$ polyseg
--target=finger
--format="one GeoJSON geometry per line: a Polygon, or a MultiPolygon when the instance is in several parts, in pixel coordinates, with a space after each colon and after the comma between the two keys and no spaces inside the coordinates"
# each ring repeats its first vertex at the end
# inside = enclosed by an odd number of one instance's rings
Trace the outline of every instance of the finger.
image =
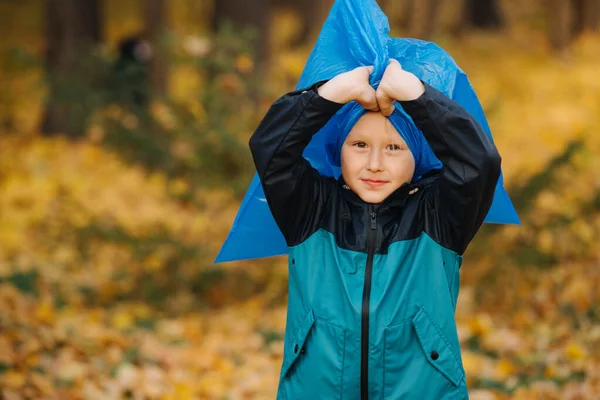
{"type": "Polygon", "coordinates": [[[379,105],[377,99],[375,90],[372,87],[368,86],[361,95],[358,101],[361,106],[362,107],[367,110],[374,111],[379,111],[379,105]]]}
{"type": "Polygon", "coordinates": [[[401,68],[402,68],[402,66],[398,60],[391,58],[390,59],[390,65],[395,64],[401,68]]]}
{"type": "Polygon", "coordinates": [[[361,71],[359,72],[363,73],[363,71],[367,73],[367,77],[373,72],[374,68],[373,66],[360,66],[355,69],[355,71],[361,71]]]}
{"type": "Polygon", "coordinates": [[[387,95],[386,93],[381,90],[377,90],[376,95],[377,101],[379,105],[380,111],[386,117],[392,114],[394,110],[394,100],[387,95]]]}
{"type": "Polygon", "coordinates": [[[394,109],[393,105],[391,106],[385,107],[381,107],[380,105],[380,110],[379,110],[383,116],[388,117],[392,115],[394,111],[394,109]]]}
{"type": "Polygon", "coordinates": [[[373,102],[363,103],[359,103],[363,109],[364,108],[366,110],[375,112],[379,112],[380,110],[378,103],[375,101],[373,102]]]}

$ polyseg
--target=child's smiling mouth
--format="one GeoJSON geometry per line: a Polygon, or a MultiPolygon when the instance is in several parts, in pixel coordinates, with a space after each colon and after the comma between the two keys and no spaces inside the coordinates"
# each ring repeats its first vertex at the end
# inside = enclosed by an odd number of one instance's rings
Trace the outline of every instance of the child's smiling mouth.
{"type": "Polygon", "coordinates": [[[368,186],[373,188],[377,188],[382,186],[389,182],[387,181],[382,180],[366,179],[362,179],[360,180],[368,186]]]}

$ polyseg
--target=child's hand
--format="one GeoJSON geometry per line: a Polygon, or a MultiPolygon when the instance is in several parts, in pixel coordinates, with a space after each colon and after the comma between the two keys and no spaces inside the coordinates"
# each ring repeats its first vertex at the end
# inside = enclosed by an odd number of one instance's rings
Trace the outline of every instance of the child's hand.
{"type": "Polygon", "coordinates": [[[357,101],[363,108],[373,111],[379,111],[379,107],[376,96],[376,92],[370,85],[369,80],[369,76],[373,70],[373,66],[362,66],[336,76],[317,89],[320,96],[326,99],[337,103],[344,104],[353,101],[357,101]]]}
{"type": "Polygon", "coordinates": [[[425,90],[423,83],[413,74],[402,69],[400,63],[394,59],[390,59],[390,63],[385,71],[376,93],[377,101],[379,105],[381,112],[384,116],[390,116],[394,110],[394,101],[405,101],[414,100],[421,96],[425,90]]]}

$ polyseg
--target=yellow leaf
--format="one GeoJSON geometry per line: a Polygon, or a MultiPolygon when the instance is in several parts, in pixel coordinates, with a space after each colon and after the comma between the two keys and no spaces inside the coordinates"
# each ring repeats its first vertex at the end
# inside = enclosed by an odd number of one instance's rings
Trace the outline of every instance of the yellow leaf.
{"type": "Polygon", "coordinates": [[[24,374],[14,371],[10,371],[1,376],[0,375],[0,380],[1,386],[7,388],[18,389],[25,385],[26,381],[26,377],[24,374]]]}
{"type": "Polygon", "coordinates": [[[116,328],[120,330],[126,329],[130,327],[134,324],[134,317],[128,312],[122,311],[118,311],[112,316],[111,321],[111,325],[116,328]]]}
{"type": "Polygon", "coordinates": [[[586,356],[586,352],[584,348],[580,345],[579,344],[574,342],[570,342],[565,348],[565,352],[566,356],[572,360],[578,360],[582,359],[586,356]]]}
{"type": "Polygon", "coordinates": [[[43,323],[50,324],[54,323],[56,316],[54,308],[50,301],[41,301],[37,306],[34,313],[37,320],[43,323]]]}
{"type": "Polygon", "coordinates": [[[193,398],[193,394],[191,388],[187,385],[183,383],[175,383],[175,398],[179,400],[190,400],[193,398]]]}
{"type": "Polygon", "coordinates": [[[583,276],[579,277],[575,277],[569,282],[560,295],[561,302],[565,302],[574,306],[578,312],[583,313],[590,309],[593,305],[592,286],[590,280],[586,277],[583,276]]]}
{"type": "Polygon", "coordinates": [[[481,357],[474,353],[470,351],[464,351],[462,355],[463,366],[466,372],[468,383],[472,383],[480,371],[482,366],[482,362],[481,357]]]}
{"type": "Polygon", "coordinates": [[[553,364],[548,364],[544,370],[544,375],[548,378],[553,378],[558,376],[556,366],[553,364]]]}
{"type": "Polygon", "coordinates": [[[510,361],[505,359],[501,359],[496,365],[495,370],[495,378],[498,380],[506,380],[509,376],[513,374],[516,370],[514,366],[510,361]]]}
{"type": "Polygon", "coordinates": [[[493,322],[489,314],[481,313],[474,317],[470,322],[469,325],[474,335],[479,336],[484,336],[492,330],[493,326],[493,322]]]}
{"type": "Polygon", "coordinates": [[[4,336],[0,336],[0,363],[4,364],[9,365],[13,364],[15,360],[15,354],[10,341],[4,336]]]}
{"type": "Polygon", "coordinates": [[[252,60],[249,56],[245,55],[241,55],[236,58],[235,62],[237,70],[243,73],[247,73],[252,71],[254,65],[252,60]]]}

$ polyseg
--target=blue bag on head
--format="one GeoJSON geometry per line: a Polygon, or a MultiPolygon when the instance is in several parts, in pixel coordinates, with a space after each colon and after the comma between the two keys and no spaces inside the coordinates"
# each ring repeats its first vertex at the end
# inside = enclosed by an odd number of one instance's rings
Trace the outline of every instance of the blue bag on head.
{"type": "MultiPolygon", "coordinates": [[[[413,155],[415,162],[415,171],[413,177],[413,181],[419,180],[422,175],[434,169],[438,169],[442,168],[442,163],[437,159],[423,135],[403,109],[397,107],[393,114],[389,118],[392,124],[407,144],[413,155]]],[[[367,111],[355,102],[351,102],[343,107],[332,119],[332,124],[329,131],[321,131],[325,136],[325,155],[327,163],[331,165],[332,173],[327,175],[337,178],[341,175],[341,171],[340,167],[341,163],[340,157],[342,145],[350,131],[356,123],[367,111]]]]}
{"type": "MultiPolygon", "coordinates": [[[[330,79],[339,74],[361,66],[373,65],[374,69],[370,77],[370,84],[376,89],[391,58],[398,60],[402,67],[462,105],[479,123],[491,138],[491,133],[481,105],[465,74],[445,51],[433,43],[419,40],[390,38],[388,19],[374,0],[336,0],[324,25],[297,85],[297,89],[307,88],[317,82],[330,79]]],[[[227,238],[215,262],[222,262],[287,254],[287,245],[269,210],[258,176],[255,174],[227,238]]],[[[348,132],[365,111],[357,104],[353,102],[342,107],[321,130],[314,135],[303,155],[320,174],[336,177],[340,176],[339,150],[348,132]]],[[[390,117],[390,121],[408,144],[415,157],[416,169],[413,180],[418,180],[420,176],[433,169],[442,168],[442,164],[435,156],[420,131],[398,104],[395,111],[390,117]]],[[[502,174],[495,189],[494,201],[484,222],[512,224],[519,224],[519,218],[504,188],[502,174]]]]}

